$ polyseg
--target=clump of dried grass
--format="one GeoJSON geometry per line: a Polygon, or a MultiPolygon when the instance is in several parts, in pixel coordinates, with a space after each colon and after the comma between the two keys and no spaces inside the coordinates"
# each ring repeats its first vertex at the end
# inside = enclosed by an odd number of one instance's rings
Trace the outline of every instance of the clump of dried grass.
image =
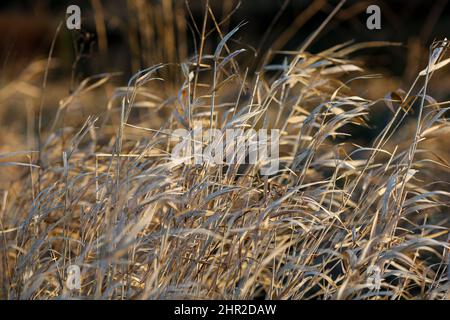
{"type": "MultiPolygon", "coordinates": [[[[371,76],[348,77],[363,70],[348,58],[351,53],[376,43],[338,45],[318,54],[307,53],[306,47],[297,52],[285,52],[286,62],[280,65],[265,65],[255,77],[240,68],[235,57],[243,52],[229,50],[228,40],[239,31],[239,26],[222,38],[215,52],[194,57],[180,65],[157,65],[135,75],[126,87],[117,88],[103,115],[89,117],[80,128],[53,128],[41,143],[40,152],[24,152],[30,161],[19,163],[29,167],[29,173],[18,182],[21,191],[15,196],[5,191],[1,204],[1,297],[12,299],[83,298],[122,299],[169,299],[173,298],[228,299],[263,297],[269,299],[321,299],[405,298],[443,299],[449,297],[448,266],[448,184],[443,176],[449,169],[447,161],[423,150],[428,141],[448,129],[447,102],[439,103],[427,95],[427,88],[443,56],[442,43],[435,43],[428,66],[404,95],[392,94],[385,99],[394,116],[371,145],[356,145],[346,138],[350,126],[367,126],[368,110],[377,102],[355,95],[351,90],[353,81],[366,81],[369,87],[371,76]],[[176,128],[190,129],[195,120],[217,128],[274,128],[282,130],[280,141],[280,172],[268,177],[259,175],[259,166],[174,164],[169,159],[173,143],[169,133],[176,128]],[[158,76],[164,68],[177,68],[183,80],[176,93],[168,97],[162,96],[158,76]],[[404,119],[414,105],[420,111],[413,132],[401,141],[395,140],[404,119]],[[82,269],[82,289],[70,292],[65,285],[67,266],[75,264],[82,269]],[[371,287],[369,270],[380,269],[382,281],[379,290],[371,287]]],[[[85,80],[61,105],[55,123],[72,102],[107,81],[111,74],[85,80]]],[[[4,159],[25,154],[3,154],[4,159]]],[[[1,165],[18,165],[17,161],[1,165]]]]}

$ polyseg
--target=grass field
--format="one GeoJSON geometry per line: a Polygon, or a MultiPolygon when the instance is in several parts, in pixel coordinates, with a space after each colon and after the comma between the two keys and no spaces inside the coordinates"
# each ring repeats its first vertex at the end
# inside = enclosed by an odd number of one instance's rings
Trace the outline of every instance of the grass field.
{"type": "MultiPolygon", "coordinates": [[[[375,97],[367,91],[390,79],[388,75],[371,72],[358,57],[363,52],[366,56],[401,44],[384,41],[336,43],[319,52],[310,51],[310,46],[340,10],[338,4],[296,50],[261,51],[258,56],[234,40],[246,32],[247,24],[224,25],[209,9],[192,31],[196,35],[195,52],[181,62],[174,62],[181,39],[167,36],[161,60],[134,74],[128,81],[117,80],[118,74],[107,71],[78,80],[69,74],[59,83],[51,78],[59,67],[51,49],[48,59],[37,60],[0,87],[0,116],[12,122],[0,128],[2,145],[0,159],[0,298],[7,299],[336,299],[450,299],[449,232],[450,163],[448,110],[450,102],[430,95],[432,88],[441,88],[449,73],[446,39],[438,39],[428,44],[426,61],[407,86],[390,89],[375,97]],[[261,165],[173,163],[170,156],[176,143],[170,133],[177,129],[191,130],[196,122],[205,128],[230,129],[279,129],[279,171],[271,175],[260,175],[261,165]],[[71,264],[81,267],[81,288],[73,291],[66,287],[67,269],[71,264]],[[56,108],[48,103],[55,95],[60,100],[56,108]],[[374,125],[373,116],[387,120],[381,125],[374,125]],[[19,113],[22,121],[18,130],[14,126],[19,113]],[[254,58],[256,67],[245,67],[254,58]],[[219,40],[209,42],[211,33],[219,40]],[[69,94],[60,95],[73,85],[69,94]]],[[[185,28],[178,19],[175,10],[172,17],[179,28],[185,28]]],[[[178,31],[164,28],[156,32],[171,34],[178,31]]]]}

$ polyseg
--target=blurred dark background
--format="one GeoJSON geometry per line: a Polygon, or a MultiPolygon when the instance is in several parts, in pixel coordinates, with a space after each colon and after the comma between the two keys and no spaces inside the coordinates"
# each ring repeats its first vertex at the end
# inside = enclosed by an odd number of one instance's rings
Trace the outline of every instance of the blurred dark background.
{"type": "MultiPolygon", "coordinates": [[[[136,0],[119,0],[115,1],[93,0],[80,1],[44,0],[37,1],[27,0],[5,0],[0,2],[0,29],[2,33],[0,40],[0,62],[4,76],[17,71],[11,64],[16,64],[19,70],[26,62],[38,57],[45,57],[48,53],[51,41],[59,22],[65,20],[65,11],[68,5],[77,4],[81,7],[83,32],[69,32],[64,27],[58,39],[55,56],[68,66],[72,64],[76,55],[73,43],[83,44],[83,57],[80,62],[80,69],[87,74],[108,71],[124,71],[129,74],[150,64],[184,59],[183,55],[192,55],[195,47],[193,37],[199,38],[197,32],[201,30],[206,1],[136,0]]],[[[371,50],[367,63],[369,67],[386,70],[409,81],[423,65],[427,54],[426,49],[433,39],[442,39],[450,28],[449,4],[447,0],[425,1],[398,0],[394,1],[353,1],[349,0],[308,50],[315,52],[346,41],[369,41],[378,40],[404,43],[404,47],[371,50]],[[373,3],[379,5],[382,13],[381,30],[367,30],[366,25],[366,8],[373,3]]],[[[231,18],[220,26],[225,31],[243,21],[249,22],[237,36],[240,46],[263,52],[268,48],[294,50],[314,31],[339,2],[331,0],[275,0],[267,1],[245,0],[208,0],[218,23],[232,12],[231,18]]],[[[211,47],[217,42],[217,34],[208,37],[211,47]]],[[[210,17],[207,29],[211,30],[214,26],[210,17]]]]}

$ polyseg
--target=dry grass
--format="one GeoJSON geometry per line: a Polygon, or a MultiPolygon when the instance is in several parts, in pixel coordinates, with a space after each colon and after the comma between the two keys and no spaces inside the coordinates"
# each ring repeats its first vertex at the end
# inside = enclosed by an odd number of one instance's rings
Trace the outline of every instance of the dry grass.
{"type": "MultiPolygon", "coordinates": [[[[449,159],[428,148],[429,144],[448,132],[448,101],[436,102],[426,91],[445,69],[437,71],[432,60],[404,95],[392,94],[375,102],[356,95],[352,89],[353,83],[362,81],[369,87],[373,78],[350,60],[349,55],[361,49],[387,43],[342,44],[316,54],[307,52],[307,45],[295,52],[284,52],[287,61],[281,65],[264,65],[256,76],[241,68],[228,40],[240,32],[238,27],[226,35],[216,23],[216,30],[223,40],[212,52],[203,52],[182,64],[157,65],[135,75],[126,87],[117,88],[101,114],[87,117],[79,127],[60,124],[78,112],[74,105],[110,80],[110,73],[89,79],[61,103],[55,119],[43,130],[38,149],[1,154],[1,166],[25,166],[22,177],[0,195],[0,297],[11,299],[85,298],[90,299],[251,299],[259,297],[270,299],[449,299],[449,263],[449,159]],[[280,172],[270,177],[259,176],[259,165],[240,166],[172,164],[169,155],[175,142],[170,139],[171,130],[190,127],[195,120],[217,128],[276,128],[282,130],[280,141],[280,172]],[[349,137],[354,126],[367,126],[369,109],[383,101],[393,110],[390,121],[373,142],[362,145],[349,137]],[[70,293],[65,286],[67,266],[77,264],[82,269],[82,289],[70,293]],[[379,291],[369,287],[367,271],[375,266],[381,269],[383,280],[379,291]],[[176,72],[181,80],[161,82],[158,77],[176,72]],[[405,120],[413,124],[408,132],[402,129],[405,120]],[[177,86],[171,95],[163,93],[171,85],[177,86]]],[[[17,94],[10,85],[0,91],[0,95],[17,94]]],[[[436,53],[443,44],[435,42],[430,51],[436,53]]],[[[443,50],[438,56],[439,61],[446,61],[443,50]]]]}

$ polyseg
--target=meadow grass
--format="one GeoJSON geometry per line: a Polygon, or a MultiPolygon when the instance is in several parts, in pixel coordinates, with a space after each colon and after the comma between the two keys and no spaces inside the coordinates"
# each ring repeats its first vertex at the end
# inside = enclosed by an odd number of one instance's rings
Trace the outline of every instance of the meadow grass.
{"type": "MultiPolygon", "coordinates": [[[[445,41],[434,42],[430,49],[430,60],[407,91],[392,92],[374,101],[356,94],[352,88],[355,81],[370,86],[376,75],[365,72],[364,67],[349,57],[364,49],[395,44],[379,42],[339,44],[319,53],[308,52],[309,45],[337,11],[339,6],[297,51],[267,52],[267,56],[285,55],[284,63],[273,64],[268,57],[256,73],[240,67],[238,56],[248,54],[229,41],[245,29],[242,23],[226,34],[214,19],[214,30],[222,41],[209,53],[204,46],[207,30],[199,26],[200,40],[196,54],[182,63],[163,63],[152,66],[134,75],[126,86],[117,87],[100,113],[86,116],[80,126],[62,126],[64,116],[83,97],[108,84],[114,74],[103,74],[85,79],[61,104],[53,120],[46,126],[39,125],[39,142],[37,148],[0,154],[1,167],[26,167],[12,189],[4,191],[0,200],[0,297],[7,299],[255,299],[449,299],[449,282],[448,161],[427,148],[429,142],[448,132],[448,101],[439,102],[429,96],[427,88],[446,70],[445,41]],[[202,123],[205,128],[280,129],[280,172],[269,176],[259,175],[261,165],[172,163],[170,156],[174,143],[170,133],[179,128],[190,130],[194,122],[202,123]],[[369,111],[376,104],[384,104],[390,120],[373,141],[353,140],[352,130],[357,127],[370,127],[369,111]],[[69,291],[66,286],[67,268],[70,264],[81,267],[81,290],[69,291]],[[373,288],[373,270],[380,272],[380,288],[373,288]],[[162,78],[176,73],[178,81],[162,78]],[[412,129],[405,134],[404,125],[407,121],[412,129]]],[[[14,87],[26,83],[26,79],[1,89],[0,97],[14,93],[14,87]]]]}

